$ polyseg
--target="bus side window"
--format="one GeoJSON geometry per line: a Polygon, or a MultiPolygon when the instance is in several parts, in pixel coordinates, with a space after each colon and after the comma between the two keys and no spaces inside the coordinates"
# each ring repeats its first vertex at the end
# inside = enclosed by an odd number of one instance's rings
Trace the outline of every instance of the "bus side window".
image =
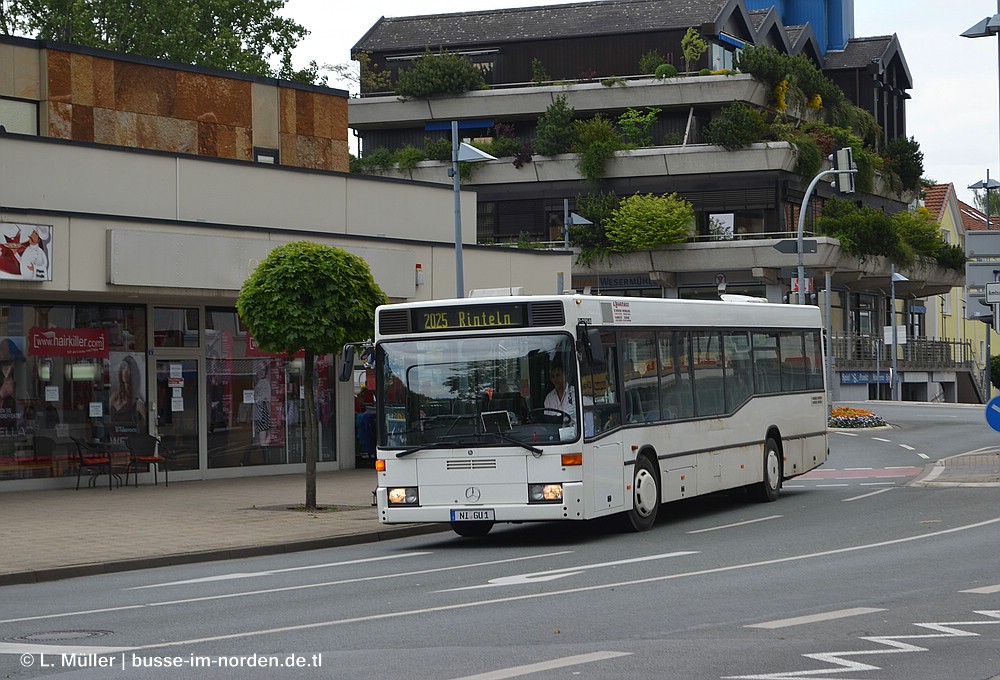
{"type": "Polygon", "coordinates": [[[624,358],[623,368],[625,419],[626,423],[640,423],[657,421],[660,417],[659,394],[657,387],[658,374],[655,335],[652,331],[624,331],[621,336],[624,358]]]}
{"type": "Polygon", "coordinates": [[[666,420],[689,418],[694,414],[692,384],[690,378],[690,346],[687,332],[679,331],[658,332],[657,338],[660,374],[661,419],[666,420]]]}
{"type": "Polygon", "coordinates": [[[621,408],[617,397],[618,391],[617,350],[614,332],[602,332],[601,336],[604,352],[604,363],[592,365],[584,363],[581,367],[581,390],[585,415],[585,430],[589,427],[587,415],[593,419],[594,434],[598,434],[621,424],[621,408]]]}

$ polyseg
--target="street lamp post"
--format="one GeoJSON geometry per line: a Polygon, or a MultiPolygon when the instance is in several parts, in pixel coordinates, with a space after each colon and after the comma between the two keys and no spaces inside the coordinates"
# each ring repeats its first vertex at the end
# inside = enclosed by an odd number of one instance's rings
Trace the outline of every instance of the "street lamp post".
{"type": "Polygon", "coordinates": [[[456,298],[465,298],[462,241],[461,199],[460,188],[459,162],[474,162],[490,160],[497,160],[493,156],[465,143],[459,143],[458,128],[458,121],[454,119],[451,123],[452,151],[452,165],[448,173],[453,180],[455,233],[456,283],[456,298]]]}
{"type": "Polygon", "coordinates": [[[909,281],[906,277],[896,272],[894,263],[891,266],[891,314],[890,318],[892,338],[892,357],[891,355],[892,392],[891,396],[894,401],[899,401],[899,379],[897,367],[897,347],[898,343],[896,317],[896,297],[895,290],[897,281],[909,281]]]}
{"type": "MultiPolygon", "coordinates": [[[[982,38],[997,37],[998,43],[998,66],[1000,66],[1000,0],[997,0],[997,13],[990,17],[986,17],[962,33],[961,37],[974,38],[982,38]]],[[[994,317],[994,321],[986,332],[986,345],[985,369],[986,383],[985,387],[988,396],[992,396],[992,387],[990,381],[990,363],[991,359],[990,340],[991,333],[996,323],[997,305],[992,305],[994,317]]],[[[987,171],[987,187],[977,187],[986,189],[987,212],[987,229],[989,229],[989,203],[990,195],[989,176],[987,171]]]]}
{"type": "MultiPolygon", "coordinates": [[[[1000,310],[1000,305],[991,304],[992,319],[985,332],[985,352],[986,360],[984,364],[984,383],[988,395],[992,394],[991,379],[991,341],[992,329],[997,327],[997,315],[1000,310]]],[[[985,226],[986,232],[990,230],[991,205],[990,190],[1000,188],[1000,181],[990,178],[988,167],[986,173],[986,179],[978,181],[968,187],[971,190],[985,190],[985,226]]]]}
{"type": "Polygon", "coordinates": [[[564,249],[569,250],[569,230],[571,225],[592,225],[592,222],[574,212],[570,212],[568,207],[569,199],[564,199],[563,211],[564,215],[563,225],[564,249]]]}

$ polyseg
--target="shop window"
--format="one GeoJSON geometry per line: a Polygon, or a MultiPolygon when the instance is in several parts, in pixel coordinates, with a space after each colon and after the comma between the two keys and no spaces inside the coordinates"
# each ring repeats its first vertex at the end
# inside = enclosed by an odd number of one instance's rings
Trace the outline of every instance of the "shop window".
{"type": "Polygon", "coordinates": [[[0,480],[76,475],[70,436],[103,442],[121,441],[127,434],[148,432],[146,408],[148,389],[146,378],[146,316],[144,306],[98,305],[0,304],[0,480]],[[54,451],[42,459],[30,460],[36,436],[56,441],[54,451]]]}
{"type": "MultiPolygon", "coordinates": [[[[256,344],[235,310],[230,308],[207,308],[205,312],[205,351],[206,357],[205,402],[207,410],[208,468],[299,463],[304,461],[305,440],[304,361],[301,356],[289,359],[283,355],[264,352],[256,344]]],[[[331,380],[334,361],[332,354],[318,357],[315,379],[316,410],[319,427],[319,461],[336,461],[334,401],[335,380],[331,380]]]]}

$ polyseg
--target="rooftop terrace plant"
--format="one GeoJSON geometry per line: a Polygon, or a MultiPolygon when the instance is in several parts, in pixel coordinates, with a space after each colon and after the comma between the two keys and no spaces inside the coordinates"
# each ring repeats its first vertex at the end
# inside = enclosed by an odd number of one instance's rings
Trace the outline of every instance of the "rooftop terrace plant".
{"type": "Polygon", "coordinates": [[[401,97],[416,98],[447,94],[459,94],[469,91],[483,89],[487,87],[481,71],[465,56],[442,50],[436,53],[426,50],[424,54],[415,60],[412,67],[400,70],[396,86],[396,94],[401,97]]]}

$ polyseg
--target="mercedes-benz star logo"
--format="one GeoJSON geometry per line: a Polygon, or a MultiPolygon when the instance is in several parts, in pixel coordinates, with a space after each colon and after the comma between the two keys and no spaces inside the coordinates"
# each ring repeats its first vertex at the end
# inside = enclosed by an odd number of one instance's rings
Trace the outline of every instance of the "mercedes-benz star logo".
{"type": "Polygon", "coordinates": [[[478,502],[480,500],[481,494],[480,490],[476,487],[468,487],[465,491],[465,496],[467,501],[474,503],[478,502]]]}

